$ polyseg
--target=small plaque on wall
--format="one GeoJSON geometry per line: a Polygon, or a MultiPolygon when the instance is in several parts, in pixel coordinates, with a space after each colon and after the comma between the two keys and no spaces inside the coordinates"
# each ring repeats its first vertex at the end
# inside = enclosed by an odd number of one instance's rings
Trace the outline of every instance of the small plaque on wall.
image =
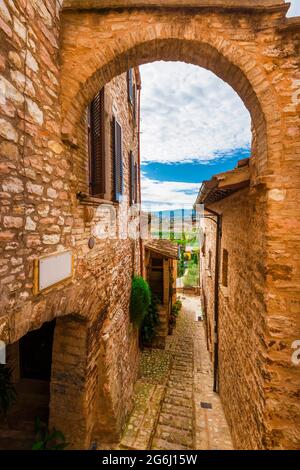
{"type": "Polygon", "coordinates": [[[34,279],[34,293],[37,294],[42,291],[58,284],[72,277],[73,273],[73,257],[71,249],[70,251],[59,252],[43,257],[39,259],[35,260],[34,279]]]}

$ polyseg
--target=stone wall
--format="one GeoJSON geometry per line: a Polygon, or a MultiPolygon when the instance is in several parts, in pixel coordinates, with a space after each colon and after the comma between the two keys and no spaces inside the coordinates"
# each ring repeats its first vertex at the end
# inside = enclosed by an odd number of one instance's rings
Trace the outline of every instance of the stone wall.
{"type": "MultiPolygon", "coordinates": [[[[61,138],[61,115],[59,49],[60,17],[60,2],[55,0],[37,2],[20,0],[5,1],[0,6],[0,138],[1,170],[0,268],[1,284],[0,319],[0,337],[8,343],[13,343],[29,331],[56,317],[60,317],[54,346],[50,414],[50,422],[62,429],[73,448],[88,447],[93,433],[111,440],[119,434],[131,405],[132,392],[137,370],[138,349],[137,334],[129,320],[129,301],[132,273],[140,271],[139,244],[128,239],[125,232],[123,240],[95,239],[95,246],[90,250],[88,242],[98,221],[105,232],[108,216],[102,210],[102,205],[85,206],[76,198],[78,191],[88,192],[88,166],[86,109],[82,110],[80,121],[71,140],[61,138]],[[33,295],[33,262],[37,257],[70,248],[74,255],[74,275],[72,279],[37,295],[33,295]],[[81,318],[81,327],[76,330],[70,320],[73,316],[81,318]],[[82,377],[78,377],[77,360],[81,351],[82,377]],[[84,342],[84,349],[76,351],[78,341],[84,342]],[[72,409],[76,394],[76,412],[72,409]],[[77,387],[82,378],[82,389],[77,387]]],[[[106,85],[106,120],[110,139],[112,114],[117,117],[123,129],[125,199],[121,205],[109,203],[120,219],[127,208],[129,189],[129,149],[138,155],[138,136],[128,101],[126,73],[106,85]]],[[[108,156],[111,162],[111,143],[109,139],[108,156]]]]}
{"type": "Polygon", "coordinates": [[[92,323],[106,307],[106,301],[119,292],[118,279],[130,277],[127,262],[132,267],[129,241],[109,244],[98,241],[91,252],[86,245],[90,231],[84,220],[84,207],[75,199],[79,184],[75,160],[78,156],[78,136],[87,104],[102,85],[131,67],[154,60],[180,60],[206,67],[231,85],[243,100],[251,115],[257,139],[256,174],[253,184],[263,199],[262,211],[257,219],[265,229],[263,240],[266,251],[263,259],[265,316],[260,327],[266,331],[264,338],[266,346],[264,389],[265,412],[263,425],[267,430],[264,444],[260,438],[256,446],[294,448],[299,446],[299,432],[296,424],[299,416],[299,367],[291,362],[293,341],[300,338],[299,247],[299,175],[298,169],[300,150],[299,108],[299,55],[300,33],[298,19],[285,19],[286,5],[249,12],[218,9],[140,8],[101,12],[65,10],[59,23],[59,1],[5,0],[0,3],[0,108],[1,201],[0,264],[1,286],[0,317],[0,335],[6,342],[13,342],[33,328],[54,317],[77,313],[92,323]],[[38,256],[71,247],[75,254],[75,275],[73,280],[37,297],[32,296],[33,260],[38,256]]]}
{"type": "MultiPolygon", "coordinates": [[[[252,138],[251,181],[250,188],[239,191],[217,203],[209,204],[210,208],[222,215],[222,232],[220,256],[219,290],[219,324],[218,331],[219,347],[219,388],[222,401],[236,447],[244,449],[299,449],[299,423],[300,412],[297,400],[300,384],[297,366],[292,361],[292,339],[299,335],[300,329],[291,307],[285,303],[283,291],[275,293],[271,288],[267,265],[271,241],[275,234],[271,232],[265,215],[268,209],[268,198],[263,185],[256,185],[258,147],[257,134],[252,127],[252,138]],[[228,253],[228,287],[222,286],[222,259],[224,248],[228,253]],[[275,322],[278,328],[270,327],[270,322],[275,322]]],[[[202,300],[207,316],[208,347],[214,360],[215,337],[214,332],[216,229],[216,224],[205,218],[205,250],[201,257],[202,300]],[[211,254],[211,269],[208,269],[209,250],[211,254]]],[[[287,288],[290,279],[288,274],[273,273],[273,276],[282,280],[287,288]]],[[[285,254],[290,246],[282,236],[281,248],[285,254]]],[[[295,305],[295,294],[290,294],[291,305],[295,305]]],[[[296,272],[299,263],[295,259],[292,263],[296,272]]]]}
{"type": "MultiPolygon", "coordinates": [[[[247,449],[262,449],[266,446],[265,436],[267,432],[265,424],[265,379],[267,375],[265,358],[267,353],[265,318],[266,313],[265,294],[265,274],[264,267],[266,252],[264,235],[265,230],[263,214],[266,208],[265,196],[256,191],[244,189],[218,203],[208,205],[211,209],[222,214],[221,260],[219,282],[219,325],[218,330],[219,348],[219,391],[236,448],[247,449]],[[228,253],[228,287],[222,286],[222,257],[224,248],[228,253]]],[[[201,257],[202,270],[201,275],[206,308],[208,341],[212,359],[214,359],[215,338],[214,329],[214,295],[216,243],[216,224],[208,218],[205,222],[206,244],[205,255],[201,257]],[[209,252],[211,252],[211,269],[208,269],[209,259],[209,252]]]]}

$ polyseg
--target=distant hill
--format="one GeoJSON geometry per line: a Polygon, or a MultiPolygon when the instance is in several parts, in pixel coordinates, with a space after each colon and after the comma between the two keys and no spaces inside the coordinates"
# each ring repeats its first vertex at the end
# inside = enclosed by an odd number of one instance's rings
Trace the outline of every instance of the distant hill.
{"type": "MultiPolygon", "coordinates": [[[[181,219],[182,217],[182,209],[177,209],[173,211],[174,213],[174,218],[177,219],[181,219]]],[[[193,210],[191,209],[184,209],[184,214],[185,218],[191,218],[193,210]]],[[[165,219],[169,219],[170,217],[170,210],[165,210],[160,212],[162,212],[162,218],[165,219]]],[[[159,215],[160,211],[155,211],[151,212],[152,216],[159,217],[159,215]]]]}

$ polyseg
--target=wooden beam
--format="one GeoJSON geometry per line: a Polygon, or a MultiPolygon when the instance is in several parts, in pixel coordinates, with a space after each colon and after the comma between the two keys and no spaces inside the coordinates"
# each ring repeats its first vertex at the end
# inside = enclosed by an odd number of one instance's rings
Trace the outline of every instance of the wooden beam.
{"type": "Polygon", "coordinates": [[[215,176],[219,180],[218,184],[218,188],[221,189],[225,189],[228,187],[235,186],[248,181],[250,180],[250,168],[245,166],[245,167],[238,168],[232,171],[226,172],[215,176]]]}

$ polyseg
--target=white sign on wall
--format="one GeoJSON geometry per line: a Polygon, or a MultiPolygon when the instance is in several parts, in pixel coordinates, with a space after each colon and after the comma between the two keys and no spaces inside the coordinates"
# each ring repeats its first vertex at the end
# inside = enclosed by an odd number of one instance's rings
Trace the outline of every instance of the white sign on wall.
{"type": "Polygon", "coordinates": [[[36,259],[35,272],[35,293],[37,293],[48,288],[69,278],[72,277],[73,271],[73,260],[72,251],[63,251],[65,252],[60,252],[49,255],[37,260],[36,259]]]}

